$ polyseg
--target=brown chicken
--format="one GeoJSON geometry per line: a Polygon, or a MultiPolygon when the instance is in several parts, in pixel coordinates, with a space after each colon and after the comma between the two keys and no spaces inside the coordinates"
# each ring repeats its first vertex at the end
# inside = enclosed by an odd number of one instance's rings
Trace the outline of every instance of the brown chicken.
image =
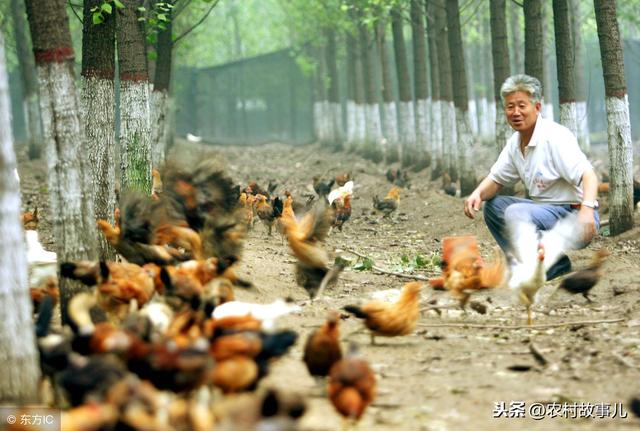
{"type": "Polygon", "coordinates": [[[163,183],[159,171],[153,168],[152,173],[152,188],[151,195],[152,199],[157,200],[158,200],[161,195],[163,191],[163,183]]]}
{"type": "Polygon", "coordinates": [[[254,213],[255,209],[254,207],[256,199],[254,195],[249,195],[245,192],[241,192],[239,199],[239,211],[240,219],[249,229],[253,227],[254,219],[254,213]]]}
{"type": "Polygon", "coordinates": [[[323,288],[336,280],[343,267],[335,264],[330,270],[329,265],[330,260],[328,252],[321,246],[321,242],[325,239],[331,226],[331,222],[333,215],[333,209],[319,206],[308,212],[299,223],[294,219],[283,219],[286,237],[293,254],[297,258],[296,269],[296,282],[307,291],[312,299],[322,292],[323,288]]]}
{"type": "Polygon", "coordinates": [[[592,262],[586,268],[569,275],[562,280],[559,287],[570,293],[575,294],[581,293],[587,301],[592,302],[589,296],[589,293],[594,286],[598,283],[602,275],[601,268],[604,261],[611,253],[607,250],[603,248],[595,252],[592,262]]]}
{"type": "Polygon", "coordinates": [[[279,197],[276,197],[272,202],[268,202],[266,196],[262,195],[256,195],[256,212],[261,221],[264,223],[267,228],[269,237],[271,235],[273,227],[277,219],[282,215],[283,205],[279,197]]]}
{"type": "Polygon", "coordinates": [[[356,356],[356,352],[355,347],[351,346],[348,356],[334,364],[330,371],[328,379],[328,397],[334,407],[345,420],[350,422],[354,422],[359,420],[368,406],[372,402],[375,397],[376,389],[376,381],[374,373],[367,361],[356,356]]]}
{"type": "Polygon", "coordinates": [[[451,177],[448,172],[444,172],[443,176],[442,177],[442,190],[448,195],[452,196],[456,196],[457,190],[456,183],[452,182],[451,177]]]}
{"type": "Polygon", "coordinates": [[[460,301],[461,308],[465,309],[471,294],[480,290],[503,286],[505,284],[507,271],[504,255],[497,246],[494,251],[495,255],[494,261],[490,264],[484,264],[475,250],[470,248],[461,248],[455,251],[449,258],[446,267],[443,271],[445,275],[444,282],[444,286],[454,297],[460,301]]]}
{"type": "Polygon", "coordinates": [[[335,179],[335,183],[340,187],[344,186],[348,181],[352,180],[351,173],[347,172],[348,173],[343,173],[336,175],[335,179]]]}
{"type": "Polygon", "coordinates": [[[305,345],[303,359],[310,374],[316,377],[323,377],[327,376],[332,366],[342,358],[342,351],[340,345],[340,340],[338,324],[340,315],[336,312],[331,312],[328,317],[327,321],[318,329],[311,334],[308,338],[305,345]]]}
{"type": "Polygon", "coordinates": [[[39,220],[38,217],[38,209],[36,206],[32,212],[27,211],[22,214],[22,220],[23,226],[25,230],[37,230],[39,220]]]}
{"type": "Polygon", "coordinates": [[[359,318],[364,319],[364,323],[367,328],[371,330],[371,343],[375,345],[375,335],[391,337],[396,336],[408,335],[414,330],[420,315],[420,311],[419,302],[422,283],[418,282],[412,282],[405,284],[399,299],[394,303],[389,303],[378,300],[373,300],[362,306],[347,305],[343,309],[359,318]]]}
{"type": "Polygon", "coordinates": [[[315,176],[312,178],[313,184],[313,188],[319,198],[323,198],[327,196],[331,191],[332,186],[335,182],[335,179],[332,179],[326,182],[322,181],[321,176],[315,176]]]}
{"type": "Polygon", "coordinates": [[[335,215],[332,223],[332,227],[337,227],[341,232],[344,223],[350,219],[352,211],[351,204],[351,195],[346,194],[342,200],[337,199],[332,203],[335,213],[335,215]]]}
{"type": "Polygon", "coordinates": [[[400,168],[394,169],[389,168],[386,174],[386,177],[389,182],[397,186],[404,188],[410,188],[410,181],[406,170],[401,170],[400,168]]]}
{"type": "Polygon", "coordinates": [[[377,195],[373,197],[373,208],[383,213],[383,217],[389,217],[392,213],[398,209],[400,201],[400,193],[401,189],[397,186],[393,186],[383,200],[380,200],[377,195]]]}

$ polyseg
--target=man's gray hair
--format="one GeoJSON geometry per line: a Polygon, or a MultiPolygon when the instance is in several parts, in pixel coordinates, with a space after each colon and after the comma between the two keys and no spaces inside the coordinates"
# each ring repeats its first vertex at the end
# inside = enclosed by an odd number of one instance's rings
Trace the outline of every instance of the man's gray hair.
{"type": "Polygon", "coordinates": [[[529,94],[531,102],[534,103],[541,102],[542,98],[542,89],[540,81],[536,78],[525,74],[519,74],[508,77],[502,85],[500,91],[501,98],[504,104],[507,95],[520,91],[529,94]]]}

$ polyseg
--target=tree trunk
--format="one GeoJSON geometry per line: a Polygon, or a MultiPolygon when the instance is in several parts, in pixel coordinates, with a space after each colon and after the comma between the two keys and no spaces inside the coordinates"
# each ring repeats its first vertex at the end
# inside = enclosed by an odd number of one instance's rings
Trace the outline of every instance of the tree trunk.
{"type": "Polygon", "coordinates": [[[436,6],[433,1],[426,0],[427,31],[427,35],[429,47],[429,63],[431,74],[431,114],[430,118],[431,122],[431,153],[434,161],[431,173],[432,180],[442,175],[443,167],[443,139],[442,116],[442,103],[440,95],[440,75],[439,58],[437,40],[437,24],[435,18],[435,12],[436,6]]]}
{"type": "Polygon", "coordinates": [[[336,42],[336,35],[334,29],[329,29],[324,32],[327,39],[327,46],[325,50],[329,83],[328,100],[329,108],[328,112],[332,135],[330,137],[331,146],[337,150],[342,149],[343,132],[342,131],[342,110],[339,92],[339,79],[337,63],[336,42]]]}
{"type": "Polygon", "coordinates": [[[403,18],[398,5],[391,10],[393,40],[395,60],[399,91],[399,111],[400,139],[401,143],[399,155],[403,166],[407,166],[420,159],[416,146],[416,136],[415,117],[410,78],[403,34],[403,18]]]}
{"type": "Polygon", "coordinates": [[[587,110],[586,93],[586,84],[584,75],[585,63],[585,57],[584,46],[582,39],[580,16],[580,4],[582,3],[577,0],[571,0],[570,14],[569,12],[571,25],[573,48],[575,55],[575,69],[574,73],[575,79],[576,107],[576,112],[578,128],[578,134],[577,136],[579,144],[583,151],[588,154],[591,150],[590,145],[590,134],[587,110]]]}
{"type": "Polygon", "coordinates": [[[448,39],[451,55],[451,66],[453,77],[457,85],[453,86],[454,105],[456,109],[455,113],[456,123],[458,161],[458,170],[460,174],[460,186],[461,196],[466,196],[472,192],[477,185],[473,166],[470,162],[473,154],[474,141],[469,124],[467,77],[464,56],[464,50],[461,33],[458,0],[447,0],[446,9],[448,33],[448,39]]]}
{"type": "Polygon", "coordinates": [[[370,33],[364,26],[360,26],[360,45],[362,56],[364,60],[362,66],[363,70],[366,106],[366,135],[364,152],[364,156],[372,160],[381,161],[385,153],[385,144],[382,138],[381,120],[378,102],[376,83],[376,64],[373,45],[370,33]]]}
{"type": "Polygon", "coordinates": [[[411,0],[411,16],[413,59],[414,69],[415,97],[416,119],[416,138],[417,152],[419,159],[414,161],[414,169],[420,170],[429,166],[431,159],[431,155],[428,147],[429,143],[430,126],[429,115],[429,104],[428,100],[429,92],[427,79],[428,73],[427,69],[426,48],[426,36],[423,5],[421,0],[411,0]]]}
{"type": "Polygon", "coordinates": [[[554,111],[551,87],[553,70],[551,59],[553,54],[550,46],[547,42],[550,40],[549,33],[549,13],[545,4],[543,4],[542,11],[543,46],[542,48],[543,64],[543,78],[542,82],[543,103],[542,112],[545,118],[552,120],[554,120],[554,111]]]}
{"type": "Polygon", "coordinates": [[[445,6],[446,2],[442,0],[437,0],[434,7],[437,32],[438,53],[440,88],[440,94],[442,114],[443,138],[443,167],[450,175],[453,182],[457,182],[458,178],[458,173],[456,159],[456,144],[457,140],[456,119],[456,114],[453,100],[452,77],[451,65],[446,13],[445,6]]]}
{"type": "Polygon", "coordinates": [[[560,110],[560,122],[566,127],[570,129],[575,136],[578,136],[577,125],[577,114],[575,96],[574,65],[575,55],[571,38],[571,28],[569,19],[568,0],[553,0],[553,8],[554,28],[556,45],[557,67],[560,110]]]}
{"type": "Polygon", "coordinates": [[[376,24],[375,30],[382,75],[382,86],[383,114],[384,122],[383,133],[387,141],[386,152],[384,156],[387,163],[392,163],[399,160],[399,134],[398,129],[397,106],[393,91],[393,86],[391,68],[389,57],[386,45],[386,22],[379,20],[376,24]]]}
{"type": "Polygon", "coordinates": [[[170,109],[171,105],[170,88],[172,68],[173,48],[173,28],[172,24],[173,20],[171,7],[162,10],[167,16],[167,20],[164,24],[165,28],[158,31],[156,49],[157,57],[155,67],[155,71],[151,101],[150,111],[151,117],[151,162],[153,167],[157,167],[164,163],[165,159],[165,154],[168,147],[168,142],[171,135],[170,109]]]}
{"type": "MultiPolygon", "coordinates": [[[[56,241],[58,261],[96,259],[97,233],[95,227],[92,181],[88,170],[86,137],[82,130],[77,89],[75,85],[74,66],[74,56],[64,0],[37,2],[28,0],[26,4],[40,89],[40,103],[43,125],[44,155],[47,162],[51,220],[56,241]]],[[[63,323],[67,323],[66,308],[68,299],[84,287],[63,277],[59,282],[63,323]]]]}
{"type": "Polygon", "coordinates": [[[19,184],[14,174],[17,164],[13,147],[10,114],[11,108],[5,59],[4,36],[0,31],[0,223],[3,245],[0,249],[0,276],[3,281],[0,287],[0,304],[2,304],[2,319],[0,319],[0,360],[6,372],[0,382],[0,400],[5,404],[9,403],[23,405],[38,402],[38,384],[40,372],[32,321],[32,308],[28,290],[26,250],[23,237],[24,233],[19,221],[21,205],[19,184]]]}
{"type": "Polygon", "coordinates": [[[356,85],[357,41],[351,32],[347,30],[345,37],[347,57],[346,62],[347,83],[346,124],[346,144],[351,151],[357,147],[357,124],[356,85]]]}
{"type": "Polygon", "coordinates": [[[617,20],[615,0],[594,0],[595,12],[605,86],[608,129],[608,138],[610,181],[609,201],[610,215],[610,231],[613,236],[633,228],[633,151],[630,128],[629,109],[624,70],[623,52],[617,20]]]}
{"type": "Polygon", "coordinates": [[[33,53],[30,47],[30,42],[27,27],[25,6],[23,0],[11,0],[11,11],[14,29],[14,33],[18,63],[24,95],[23,106],[23,110],[25,117],[26,128],[28,144],[28,154],[30,159],[35,159],[40,157],[42,149],[42,127],[38,96],[37,78],[35,68],[33,53]]]}
{"type": "Polygon", "coordinates": [[[503,104],[500,94],[500,87],[509,75],[509,67],[508,44],[506,30],[505,7],[505,0],[493,0],[490,2],[492,54],[493,62],[494,86],[495,92],[494,97],[496,104],[496,145],[497,155],[501,152],[510,134],[510,129],[503,111],[503,104]]]}
{"type": "Polygon", "coordinates": [[[118,15],[117,36],[120,82],[121,108],[121,135],[120,139],[121,191],[137,190],[145,194],[151,194],[151,150],[150,146],[149,83],[146,60],[144,31],[138,19],[137,9],[140,3],[135,0],[122,1],[126,5],[118,15]]]}
{"type": "Polygon", "coordinates": [[[316,67],[314,73],[314,102],[313,111],[315,136],[317,141],[322,143],[326,142],[328,138],[327,125],[325,114],[325,107],[327,104],[327,95],[324,78],[325,74],[324,59],[322,52],[322,48],[317,48],[315,53],[316,63],[316,67]]]}
{"type": "MultiPolygon", "coordinates": [[[[510,72],[506,75],[508,76],[512,74],[520,74],[524,69],[524,64],[522,44],[522,34],[521,21],[522,7],[514,2],[512,1],[508,1],[509,19],[509,29],[511,37],[510,72]]],[[[493,8],[493,0],[490,0],[490,4],[493,8]]],[[[497,4],[501,4],[499,0],[497,4]]]]}
{"type": "Polygon", "coordinates": [[[543,31],[543,23],[542,14],[543,2],[539,0],[523,0],[523,4],[525,25],[525,59],[524,70],[526,74],[535,77],[542,83],[544,80],[544,69],[543,46],[544,42],[543,31]]]}
{"type": "MultiPolygon", "coordinates": [[[[92,186],[95,198],[95,217],[114,223],[114,211],[116,206],[115,185],[116,144],[115,139],[115,90],[114,85],[115,63],[115,11],[111,14],[105,14],[105,21],[98,25],[93,25],[91,9],[102,5],[102,0],[86,0],[83,7],[82,75],[82,86],[81,99],[87,145],[88,160],[92,169],[87,170],[92,177],[92,186]]],[[[100,260],[115,260],[115,251],[101,234],[98,241],[100,260]]]]}

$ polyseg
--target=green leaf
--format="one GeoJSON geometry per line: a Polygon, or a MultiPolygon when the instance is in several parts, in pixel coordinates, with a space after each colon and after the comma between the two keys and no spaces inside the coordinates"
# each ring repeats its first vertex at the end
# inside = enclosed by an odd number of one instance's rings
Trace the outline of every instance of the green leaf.
{"type": "Polygon", "coordinates": [[[166,21],[164,22],[168,21],[167,16],[166,18],[166,14],[158,14],[157,17],[157,19],[161,21],[166,21]]]}
{"type": "Polygon", "coordinates": [[[98,25],[104,22],[104,18],[101,12],[96,12],[92,14],[92,22],[94,25],[98,25]]]}
{"type": "Polygon", "coordinates": [[[111,14],[112,12],[112,7],[111,5],[107,3],[103,3],[101,6],[101,10],[108,14],[111,14]]]}
{"type": "Polygon", "coordinates": [[[373,268],[373,262],[370,258],[365,258],[360,261],[353,267],[354,269],[359,271],[370,270],[373,268]]]}
{"type": "Polygon", "coordinates": [[[410,261],[408,256],[406,255],[402,255],[401,258],[401,263],[405,265],[409,264],[409,260],[410,261]]]}
{"type": "Polygon", "coordinates": [[[420,254],[416,255],[414,263],[415,263],[415,267],[419,268],[423,268],[427,266],[428,264],[427,260],[425,260],[420,254]]]}
{"type": "Polygon", "coordinates": [[[91,12],[95,12],[99,9],[98,6],[95,6],[91,8],[90,11],[91,12]]]}
{"type": "Polygon", "coordinates": [[[114,0],[114,4],[116,8],[121,9],[123,9],[125,7],[123,3],[122,2],[118,0],[114,0]]]}
{"type": "Polygon", "coordinates": [[[141,6],[137,8],[137,11],[142,13],[146,12],[146,8],[142,6],[141,6]]]}
{"type": "Polygon", "coordinates": [[[142,21],[140,22],[146,21],[146,18],[144,17],[140,17],[136,20],[138,21],[142,21]]]}

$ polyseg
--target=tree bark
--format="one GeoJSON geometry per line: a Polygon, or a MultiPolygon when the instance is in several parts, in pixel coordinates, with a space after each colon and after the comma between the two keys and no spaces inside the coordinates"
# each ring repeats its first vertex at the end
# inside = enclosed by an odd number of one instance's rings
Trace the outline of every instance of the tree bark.
{"type": "MultiPolygon", "coordinates": [[[[98,25],[93,25],[91,9],[102,5],[102,0],[86,0],[83,7],[82,76],[82,86],[81,99],[87,145],[88,160],[92,169],[88,170],[92,177],[92,187],[95,192],[95,217],[113,223],[116,204],[115,187],[116,144],[115,139],[115,89],[114,85],[115,63],[115,11],[111,14],[105,14],[105,21],[98,25]]],[[[98,251],[101,260],[115,260],[115,251],[101,234],[98,241],[98,251]]]]}
{"type": "Polygon", "coordinates": [[[122,193],[132,190],[137,190],[145,194],[151,194],[151,149],[150,145],[149,82],[145,48],[145,38],[142,26],[138,19],[137,7],[141,4],[136,0],[123,1],[125,6],[118,15],[117,36],[120,82],[121,108],[121,134],[120,141],[121,189],[122,193]]]}
{"type": "Polygon", "coordinates": [[[510,134],[510,128],[507,123],[503,110],[503,103],[501,99],[500,90],[502,83],[506,80],[509,75],[509,61],[508,44],[506,30],[505,7],[505,0],[493,0],[490,2],[491,28],[491,35],[493,66],[494,82],[494,97],[496,104],[496,150],[498,155],[501,152],[510,134]]]}
{"type": "Polygon", "coordinates": [[[362,24],[359,29],[360,35],[360,45],[362,56],[364,60],[362,65],[364,80],[366,107],[366,135],[364,152],[364,156],[375,161],[381,161],[385,153],[385,143],[382,138],[381,119],[378,103],[378,94],[376,84],[376,62],[374,58],[374,49],[370,32],[362,24]]]}
{"type": "Polygon", "coordinates": [[[544,41],[543,32],[543,23],[542,14],[543,2],[539,0],[523,0],[524,17],[525,25],[525,57],[524,70],[526,74],[536,78],[542,83],[544,80],[544,69],[543,46],[544,41]]]}
{"type": "Polygon", "coordinates": [[[618,25],[615,0],[594,0],[595,13],[605,86],[607,119],[608,125],[608,138],[610,181],[609,201],[610,213],[610,230],[612,235],[616,235],[633,228],[633,150],[630,129],[629,109],[624,70],[623,52],[618,25]]]}
{"type": "Polygon", "coordinates": [[[574,73],[575,59],[575,54],[571,38],[571,27],[569,17],[568,0],[553,0],[553,9],[554,27],[556,46],[557,66],[558,84],[560,108],[560,122],[566,127],[570,129],[575,136],[578,136],[574,73]]]}
{"type": "Polygon", "coordinates": [[[576,105],[578,129],[578,139],[581,149],[588,154],[591,150],[590,145],[590,135],[587,108],[587,99],[586,84],[584,75],[585,65],[585,59],[584,44],[582,40],[581,24],[580,19],[580,4],[582,3],[577,0],[571,0],[570,14],[569,12],[571,25],[573,48],[575,55],[575,69],[574,73],[575,79],[576,105]]]}
{"type": "MultiPolygon", "coordinates": [[[[92,182],[88,170],[86,137],[82,130],[77,89],[75,85],[74,67],[74,54],[64,0],[37,2],[28,0],[26,4],[40,89],[40,106],[42,115],[44,148],[48,171],[48,183],[50,198],[50,212],[54,235],[58,246],[57,255],[59,261],[96,259],[97,237],[94,214],[92,182]]],[[[63,324],[68,321],[65,311],[69,297],[84,289],[79,283],[64,278],[59,281],[63,324]]]]}
{"type": "Polygon", "coordinates": [[[11,0],[11,10],[18,63],[24,95],[23,106],[23,110],[25,117],[26,128],[28,144],[28,154],[30,159],[36,159],[40,157],[42,149],[42,127],[38,96],[38,92],[37,79],[33,54],[30,45],[29,35],[27,30],[26,13],[24,1],[20,0],[11,0]]]}
{"type": "Polygon", "coordinates": [[[169,141],[171,134],[171,106],[170,87],[173,61],[173,25],[172,8],[167,8],[162,10],[167,16],[167,20],[164,24],[164,29],[159,29],[157,36],[156,50],[157,56],[155,67],[155,71],[151,101],[150,113],[151,117],[151,162],[153,167],[157,167],[164,163],[166,151],[169,145],[169,141]]]}
{"type": "Polygon", "coordinates": [[[334,29],[326,29],[325,36],[327,40],[326,50],[325,50],[329,83],[328,99],[329,107],[329,120],[331,123],[331,130],[332,134],[330,137],[332,147],[338,150],[342,148],[343,133],[342,130],[342,110],[339,91],[339,79],[337,63],[336,35],[334,29]]]}
{"type": "Polygon", "coordinates": [[[347,83],[346,124],[346,140],[347,146],[351,151],[357,147],[357,123],[356,86],[357,40],[350,31],[345,31],[345,37],[347,57],[346,62],[347,83]]]}
{"type": "Polygon", "coordinates": [[[388,163],[393,163],[399,159],[399,138],[397,112],[397,106],[393,91],[393,85],[390,61],[386,45],[386,22],[381,19],[376,24],[375,30],[379,56],[381,65],[382,81],[383,121],[384,121],[383,133],[387,141],[385,160],[388,163]]]}
{"type": "Polygon", "coordinates": [[[446,9],[448,33],[448,39],[451,55],[451,66],[453,77],[456,83],[453,89],[456,123],[458,161],[458,169],[460,173],[460,186],[461,196],[465,196],[471,193],[477,185],[474,170],[470,161],[472,157],[474,141],[469,124],[469,114],[468,109],[469,103],[464,52],[460,27],[459,9],[458,0],[447,0],[446,9]]]}
{"type": "Polygon", "coordinates": [[[0,319],[0,360],[5,370],[4,375],[0,382],[0,400],[4,403],[23,405],[38,402],[38,384],[40,373],[32,320],[32,308],[28,290],[26,249],[23,238],[24,233],[20,223],[20,188],[14,172],[17,167],[16,158],[13,147],[10,114],[11,108],[5,59],[4,36],[0,31],[0,227],[3,245],[0,249],[0,276],[3,281],[0,287],[0,302],[2,309],[2,319],[0,319]]]}
{"type": "Polygon", "coordinates": [[[443,167],[445,171],[449,173],[453,182],[457,182],[458,178],[458,172],[456,164],[455,149],[455,145],[457,138],[455,108],[453,100],[452,77],[446,13],[444,0],[435,0],[434,3],[435,20],[437,32],[438,55],[440,87],[440,95],[442,114],[443,140],[443,167]]]}
{"type": "MultiPolygon", "coordinates": [[[[511,38],[510,69],[508,75],[515,74],[520,74],[524,69],[524,62],[522,44],[522,32],[521,21],[522,7],[515,2],[511,1],[508,1],[509,21],[509,30],[511,38]]],[[[493,5],[493,0],[490,0],[490,5],[493,5]]]]}
{"type": "Polygon", "coordinates": [[[542,47],[543,65],[543,74],[542,85],[543,103],[542,112],[545,118],[552,120],[555,120],[552,96],[551,86],[553,70],[551,59],[553,54],[550,45],[546,43],[549,41],[549,14],[546,6],[543,2],[542,13],[543,45],[542,47]]]}
{"type": "Polygon", "coordinates": [[[399,103],[400,147],[399,156],[403,166],[407,166],[412,164],[421,157],[418,153],[416,146],[416,133],[415,116],[409,71],[404,39],[403,32],[403,20],[400,8],[396,5],[391,12],[394,52],[399,91],[399,103]]]}
{"type": "Polygon", "coordinates": [[[431,173],[432,180],[437,178],[442,175],[443,167],[443,139],[442,116],[442,103],[440,95],[439,59],[437,40],[437,25],[435,19],[435,10],[436,6],[432,0],[426,0],[427,31],[427,35],[429,47],[429,63],[431,75],[431,99],[432,103],[431,108],[431,150],[432,158],[434,161],[431,173]]]}
{"type": "Polygon", "coordinates": [[[419,159],[415,161],[415,165],[414,169],[420,170],[429,166],[431,159],[431,155],[428,147],[430,131],[429,110],[429,91],[427,79],[428,75],[426,53],[426,40],[425,17],[422,0],[411,0],[411,19],[414,74],[415,98],[416,120],[416,138],[417,152],[419,159]]]}

